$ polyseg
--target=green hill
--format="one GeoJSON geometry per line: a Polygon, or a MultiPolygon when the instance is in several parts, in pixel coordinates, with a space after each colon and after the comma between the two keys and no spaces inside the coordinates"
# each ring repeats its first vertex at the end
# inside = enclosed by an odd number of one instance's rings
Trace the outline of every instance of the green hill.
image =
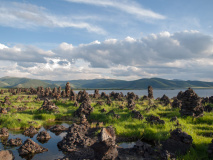
{"type": "MultiPolygon", "coordinates": [[[[77,89],[146,89],[150,85],[155,89],[170,89],[183,88],[192,87],[197,88],[195,87],[204,88],[213,88],[213,82],[193,81],[172,80],[168,80],[159,78],[143,78],[145,79],[141,79],[132,81],[119,80],[111,79],[104,79],[82,80],[70,80],[71,87],[77,89]]],[[[9,88],[23,87],[24,88],[34,87],[35,88],[39,86],[48,87],[52,87],[50,88],[61,86],[63,89],[68,81],[60,81],[42,80],[25,78],[9,77],[2,77],[4,78],[0,78],[0,87],[9,88]]]]}

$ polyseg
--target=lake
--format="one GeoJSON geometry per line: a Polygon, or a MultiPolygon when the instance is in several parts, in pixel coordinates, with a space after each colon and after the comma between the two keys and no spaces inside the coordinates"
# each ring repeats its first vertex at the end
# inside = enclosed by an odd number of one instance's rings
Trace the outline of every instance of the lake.
{"type": "MultiPolygon", "coordinates": [[[[166,95],[170,98],[177,96],[177,95],[180,91],[184,91],[187,89],[182,89],[166,90],[154,90],[156,89],[153,90],[154,98],[162,97],[165,94],[166,95]]],[[[148,90],[99,90],[100,95],[102,91],[103,93],[104,91],[107,95],[108,94],[113,91],[116,92],[120,92],[118,93],[122,92],[125,96],[128,92],[133,92],[137,95],[139,96],[148,95],[148,90]]],[[[213,96],[213,89],[194,89],[194,91],[199,95],[197,96],[204,97],[208,97],[213,96]]],[[[85,90],[90,94],[94,94],[94,90],[85,90]]],[[[75,90],[75,93],[78,93],[79,90],[75,90]]]]}

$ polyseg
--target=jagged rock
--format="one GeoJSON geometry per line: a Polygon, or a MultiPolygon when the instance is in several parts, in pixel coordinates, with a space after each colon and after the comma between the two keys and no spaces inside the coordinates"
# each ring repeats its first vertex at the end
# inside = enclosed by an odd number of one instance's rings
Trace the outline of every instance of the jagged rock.
{"type": "Polygon", "coordinates": [[[101,93],[101,98],[106,98],[107,96],[108,95],[104,92],[101,93]]]}
{"type": "Polygon", "coordinates": [[[84,148],[84,146],[91,146],[94,142],[95,141],[85,135],[88,129],[88,127],[82,124],[80,125],[78,125],[74,123],[69,128],[67,132],[67,134],[63,139],[62,141],[58,142],[58,146],[62,151],[69,152],[75,151],[78,148],[84,148]]]}
{"type": "Polygon", "coordinates": [[[112,103],[112,99],[111,101],[110,97],[107,97],[107,101],[106,104],[110,106],[112,103]]]}
{"type": "Polygon", "coordinates": [[[178,128],[174,130],[170,133],[170,138],[163,142],[162,143],[162,147],[163,149],[168,151],[169,153],[176,154],[181,154],[183,155],[187,153],[187,152],[190,148],[192,144],[193,139],[192,138],[191,136],[184,132],[179,128],[178,128]]]}
{"type": "Polygon", "coordinates": [[[144,118],[142,114],[141,116],[141,113],[138,111],[134,110],[130,113],[132,113],[132,117],[137,119],[142,120],[144,118]]]}
{"type": "Polygon", "coordinates": [[[0,131],[0,137],[8,137],[9,135],[8,129],[4,127],[5,128],[1,128],[0,131]]]}
{"type": "Polygon", "coordinates": [[[91,105],[86,101],[87,102],[83,102],[77,110],[76,110],[74,114],[78,117],[81,117],[83,115],[89,116],[92,111],[93,111],[93,107],[91,107],[91,105]]]}
{"type": "Polygon", "coordinates": [[[126,98],[128,99],[126,100],[131,100],[131,98],[134,102],[134,100],[138,100],[138,96],[133,92],[128,92],[126,98]]]}
{"type": "Polygon", "coordinates": [[[182,104],[181,101],[176,98],[175,98],[172,103],[172,108],[181,108],[182,104]]]}
{"type": "Polygon", "coordinates": [[[148,86],[148,97],[149,99],[153,99],[154,98],[153,94],[153,90],[152,86],[148,86]]]}
{"type": "Polygon", "coordinates": [[[66,97],[69,97],[70,95],[70,87],[71,89],[70,84],[71,83],[67,82],[65,87],[65,91],[66,97]]]}
{"type": "Polygon", "coordinates": [[[93,98],[97,98],[96,99],[100,97],[99,91],[100,90],[96,89],[95,88],[93,98]]]}
{"type": "Polygon", "coordinates": [[[165,124],[165,121],[160,119],[159,117],[151,115],[152,116],[148,116],[146,119],[147,122],[151,124],[165,124]]]}
{"type": "Polygon", "coordinates": [[[203,113],[204,109],[201,102],[201,98],[190,88],[184,92],[179,92],[177,98],[182,101],[181,111],[180,109],[181,116],[188,116],[199,117],[203,116],[203,113]]]}
{"type": "Polygon", "coordinates": [[[29,127],[29,128],[25,130],[23,134],[26,136],[28,136],[32,137],[39,132],[32,126],[29,127]]]}
{"type": "Polygon", "coordinates": [[[56,113],[60,111],[57,110],[59,109],[53,102],[46,98],[43,103],[41,108],[38,109],[38,111],[43,111],[56,112],[56,113]]]}
{"type": "Polygon", "coordinates": [[[38,133],[37,138],[38,141],[47,141],[51,138],[50,134],[46,131],[42,131],[38,133]]]}
{"type": "Polygon", "coordinates": [[[160,103],[161,101],[166,107],[169,103],[170,105],[170,99],[168,98],[169,97],[164,94],[160,99],[160,103]]]}
{"type": "Polygon", "coordinates": [[[63,132],[67,130],[67,128],[61,125],[58,125],[58,124],[54,126],[49,129],[50,131],[56,133],[54,134],[58,135],[63,132]]]}
{"type": "Polygon", "coordinates": [[[32,140],[31,139],[27,139],[22,146],[18,149],[19,155],[24,155],[33,154],[40,153],[48,151],[48,149],[46,148],[44,148],[32,140]]]}
{"type": "Polygon", "coordinates": [[[116,137],[114,129],[112,127],[108,127],[106,128],[102,128],[101,133],[100,132],[98,139],[99,137],[99,142],[94,143],[91,147],[95,152],[95,158],[97,159],[106,160],[110,159],[113,160],[117,158],[118,154],[117,147],[116,149],[115,143],[116,137]]]}
{"type": "Polygon", "coordinates": [[[10,139],[8,140],[6,145],[11,146],[17,146],[22,145],[22,139],[18,138],[14,139],[10,139]]]}
{"type": "Polygon", "coordinates": [[[135,103],[133,99],[129,99],[128,102],[127,108],[131,110],[133,110],[135,107],[135,103]]]}
{"type": "Polygon", "coordinates": [[[0,152],[0,159],[3,160],[14,160],[15,158],[12,152],[13,151],[7,150],[3,150],[1,151],[0,152]]]}
{"type": "Polygon", "coordinates": [[[71,89],[70,94],[70,100],[72,101],[76,101],[76,94],[73,89],[71,89]]]}
{"type": "Polygon", "coordinates": [[[91,103],[90,98],[88,93],[84,90],[85,91],[79,91],[78,95],[77,96],[77,101],[80,103],[84,103],[82,102],[90,104],[91,103]]]}

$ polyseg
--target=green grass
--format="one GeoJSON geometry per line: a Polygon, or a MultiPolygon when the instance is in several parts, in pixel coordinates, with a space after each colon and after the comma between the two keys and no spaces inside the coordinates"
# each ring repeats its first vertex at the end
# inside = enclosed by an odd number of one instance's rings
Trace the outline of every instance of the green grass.
{"type": "MultiPolygon", "coordinates": [[[[158,142],[164,140],[168,139],[170,135],[170,130],[174,130],[178,126],[175,126],[176,122],[170,122],[170,119],[176,115],[181,125],[182,130],[192,136],[193,140],[193,146],[187,154],[183,156],[179,155],[178,159],[190,160],[193,159],[208,159],[207,148],[213,137],[212,132],[213,134],[213,112],[207,113],[205,112],[203,117],[197,119],[190,117],[181,117],[178,109],[173,109],[170,105],[166,106],[162,106],[158,101],[155,101],[155,105],[157,105],[157,109],[152,109],[148,112],[144,110],[148,107],[148,101],[137,101],[135,109],[138,111],[144,116],[143,120],[134,119],[131,115],[131,111],[126,108],[127,102],[113,101],[111,106],[105,104],[101,106],[96,104],[96,100],[92,99],[92,104],[91,104],[94,108],[93,112],[90,114],[89,119],[90,122],[104,122],[104,126],[108,126],[112,125],[115,129],[117,136],[126,137],[130,137],[136,140],[139,139],[158,142]],[[146,122],[145,118],[151,115],[158,116],[165,121],[165,125],[152,125],[146,122]],[[120,115],[119,119],[107,114],[105,114],[111,110],[120,115]],[[107,110],[107,112],[103,113],[101,111],[103,108],[107,110]],[[125,106],[123,110],[118,107],[122,105],[125,106]]],[[[28,127],[33,124],[29,124],[30,121],[34,121],[37,123],[32,125],[36,127],[40,127],[45,124],[49,121],[55,121],[60,119],[64,117],[68,117],[70,121],[74,120],[73,114],[78,107],[74,107],[74,102],[68,100],[54,101],[59,108],[59,113],[43,112],[36,111],[41,107],[43,102],[34,102],[35,96],[31,95],[31,99],[27,99],[27,95],[22,94],[18,95],[10,96],[8,92],[3,95],[0,95],[0,100],[3,100],[5,95],[8,95],[13,106],[21,107],[26,106],[27,110],[19,112],[13,109],[5,115],[1,113],[0,120],[0,128],[5,127],[12,129],[23,129],[28,127]],[[16,100],[18,96],[25,96],[22,102],[16,100]],[[17,121],[21,118],[21,122],[17,121]]],[[[12,106],[7,106],[1,105],[1,107],[10,107],[12,106]]],[[[211,106],[213,107],[212,103],[211,106]]]]}

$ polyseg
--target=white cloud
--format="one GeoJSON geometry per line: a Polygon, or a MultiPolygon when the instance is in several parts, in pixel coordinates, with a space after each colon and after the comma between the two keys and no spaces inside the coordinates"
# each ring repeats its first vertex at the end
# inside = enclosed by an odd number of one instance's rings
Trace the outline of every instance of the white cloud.
{"type": "Polygon", "coordinates": [[[135,15],[141,18],[146,18],[161,19],[165,19],[166,17],[160,14],[154,12],[150,10],[142,8],[139,4],[135,3],[134,2],[134,1],[127,0],[123,1],[117,0],[64,0],[66,1],[76,3],[80,3],[93,5],[105,7],[110,7],[118,9],[129,14],[135,15]]]}
{"type": "MultiPolygon", "coordinates": [[[[112,39],[108,39],[102,42],[94,41],[90,43],[77,46],[64,42],[59,45],[58,48],[47,51],[32,46],[16,45],[18,46],[9,47],[3,44],[0,44],[0,59],[15,63],[12,70],[25,74],[29,73],[30,76],[34,78],[39,78],[46,74],[51,79],[59,80],[63,78],[67,80],[70,79],[85,79],[104,78],[106,77],[131,80],[147,77],[156,77],[172,79],[209,79],[213,79],[212,71],[213,61],[213,37],[201,33],[196,31],[185,31],[173,33],[165,32],[157,34],[152,34],[140,39],[136,39],[129,37],[122,40],[112,39]]],[[[8,69],[11,71],[7,73],[12,74],[11,68],[5,63],[1,63],[0,72],[1,75],[5,75],[8,69]]]]}
{"type": "Polygon", "coordinates": [[[79,20],[78,18],[72,15],[55,15],[48,12],[48,10],[43,7],[41,7],[27,3],[7,2],[2,2],[0,8],[0,25],[5,26],[7,26],[15,28],[33,28],[38,27],[59,28],[70,28],[68,27],[74,28],[85,29],[90,32],[94,32],[100,34],[105,34],[106,32],[105,30],[97,26],[90,24],[89,23],[85,21],[85,16],[83,19],[78,16],[79,20]]]}

